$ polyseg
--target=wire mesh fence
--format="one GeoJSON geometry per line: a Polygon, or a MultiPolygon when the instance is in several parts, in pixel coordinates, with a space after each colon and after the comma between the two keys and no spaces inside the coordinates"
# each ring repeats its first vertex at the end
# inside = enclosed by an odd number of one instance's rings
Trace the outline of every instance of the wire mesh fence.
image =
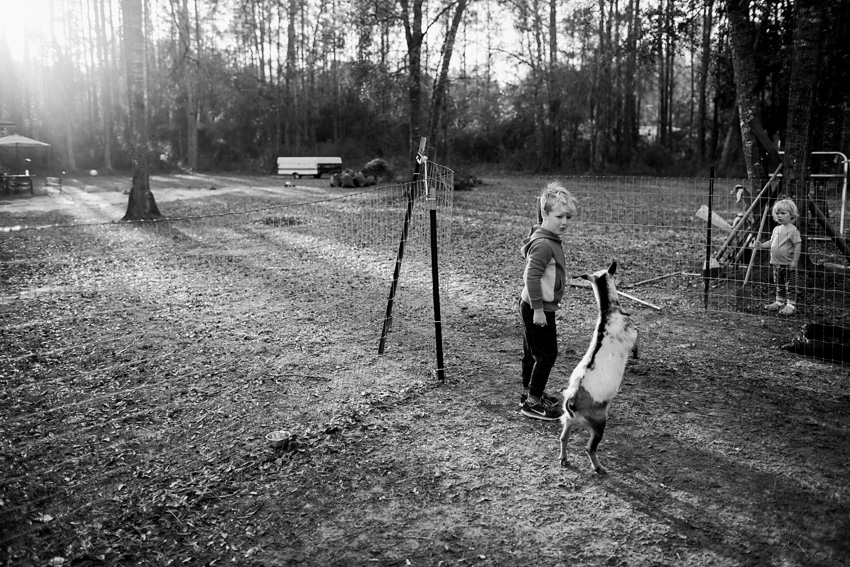
{"type": "MultiPolygon", "coordinates": [[[[61,548],[96,532],[118,539],[136,514],[160,517],[203,506],[254,470],[272,465],[281,453],[268,454],[264,434],[285,429],[306,444],[313,432],[341,426],[359,414],[394,402],[431,380],[436,365],[429,206],[438,210],[437,240],[446,349],[452,364],[477,364],[450,356],[476,339],[460,328],[472,321],[486,335],[508,336],[517,329],[513,307],[522,271],[519,242],[535,219],[534,199],[543,185],[540,179],[455,194],[452,171],[429,161],[426,176],[436,200],[427,202],[420,183],[407,183],[333,197],[287,199],[273,192],[257,193],[250,205],[230,194],[170,204],[170,219],[150,223],[70,222],[61,216],[37,228],[16,227],[0,233],[1,456],[6,473],[0,481],[0,546],[20,550],[47,536],[61,548]],[[87,519],[94,508],[113,511],[109,525],[87,519]],[[396,294],[388,301],[402,246],[396,294]],[[383,329],[387,329],[384,354],[377,354],[383,329]],[[409,229],[402,240],[409,203],[409,229]]],[[[753,253],[733,227],[749,205],[740,188],[754,195],[765,185],[737,179],[713,180],[712,214],[718,217],[708,240],[708,179],[561,178],[579,200],[579,213],[565,239],[571,269],[589,271],[616,257],[623,264],[621,289],[671,317],[688,317],[707,309],[776,318],[762,309],[774,297],[767,251],[753,253]],[[703,272],[706,249],[719,266],[703,272]]],[[[813,193],[833,233],[807,208],[808,263],[803,271],[797,319],[850,327],[850,288],[844,275],[848,262],[840,247],[848,229],[842,181],[819,182],[813,193]]],[[[564,328],[564,335],[581,344],[584,330],[564,328]]]]}
{"type": "Polygon", "coordinates": [[[846,244],[846,183],[840,179],[829,181],[817,180],[798,187],[767,180],[760,187],[761,200],[755,190],[750,196],[741,196],[741,185],[737,186],[734,214],[727,208],[725,212],[731,226],[719,226],[715,231],[711,249],[713,259],[718,260],[710,274],[716,277],[710,305],[716,309],[758,312],[779,297],[783,302],[796,296],[796,315],[811,320],[828,320],[846,324],[849,307],[846,268],[850,256],[846,244]],[[775,218],[773,206],[785,198],[796,203],[797,215],[792,222],[802,235],[801,257],[795,289],[789,290],[777,283],[769,242],[778,223],[775,218]],[[755,243],[761,243],[761,248],[755,249],[755,243]]]}

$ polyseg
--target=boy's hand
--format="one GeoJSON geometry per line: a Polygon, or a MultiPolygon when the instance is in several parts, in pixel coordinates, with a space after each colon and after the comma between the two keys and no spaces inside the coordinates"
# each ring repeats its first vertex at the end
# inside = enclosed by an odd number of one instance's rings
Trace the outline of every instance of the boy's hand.
{"type": "Polygon", "coordinates": [[[534,309],[533,323],[538,326],[542,326],[545,327],[547,323],[546,322],[546,318],[545,313],[543,309],[534,309]]]}

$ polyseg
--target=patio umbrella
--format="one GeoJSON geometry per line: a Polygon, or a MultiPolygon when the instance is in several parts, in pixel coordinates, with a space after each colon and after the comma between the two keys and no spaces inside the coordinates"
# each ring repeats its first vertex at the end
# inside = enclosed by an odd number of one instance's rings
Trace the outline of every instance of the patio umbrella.
{"type": "Polygon", "coordinates": [[[19,148],[48,147],[51,145],[50,144],[22,136],[18,134],[0,137],[0,147],[15,147],[15,155],[16,165],[19,165],[18,152],[19,148]]]}

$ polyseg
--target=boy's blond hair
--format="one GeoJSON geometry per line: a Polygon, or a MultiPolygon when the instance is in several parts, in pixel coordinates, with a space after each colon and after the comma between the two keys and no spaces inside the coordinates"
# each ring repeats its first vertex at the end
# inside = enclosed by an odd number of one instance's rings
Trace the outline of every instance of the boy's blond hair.
{"type": "Polygon", "coordinates": [[[786,198],[775,202],[772,208],[772,215],[775,221],[777,212],[781,211],[785,211],[789,213],[793,220],[795,220],[800,216],[796,205],[792,199],[786,198]]]}
{"type": "Polygon", "coordinates": [[[560,182],[554,181],[550,181],[547,185],[539,197],[539,219],[542,220],[543,216],[547,216],[558,204],[564,206],[570,216],[574,216],[577,212],[577,200],[560,182]]]}

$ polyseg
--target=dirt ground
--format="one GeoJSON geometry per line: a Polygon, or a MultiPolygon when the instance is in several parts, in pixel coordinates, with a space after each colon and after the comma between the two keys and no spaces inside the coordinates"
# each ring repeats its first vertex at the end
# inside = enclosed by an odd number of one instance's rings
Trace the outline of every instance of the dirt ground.
{"type": "MultiPolygon", "coordinates": [[[[486,180],[488,185],[455,195],[453,239],[466,243],[454,252],[453,262],[475,272],[475,306],[446,324],[447,380],[429,380],[346,417],[344,421],[304,437],[295,450],[271,452],[260,440],[234,448],[220,457],[209,493],[157,513],[128,507],[121,517],[102,518],[95,507],[71,544],[56,549],[47,530],[39,549],[23,549],[13,541],[0,548],[3,565],[75,565],[375,565],[838,566],[850,564],[850,402],[847,366],[782,352],[778,347],[797,331],[801,321],[701,310],[698,280],[682,278],[640,288],[641,297],[664,307],[659,311],[629,303],[640,334],[640,359],[629,364],[599,451],[608,475],[594,475],[583,451],[585,434],[573,434],[567,469],[557,464],[559,424],[529,420],[518,413],[519,330],[512,312],[517,280],[513,230],[523,224],[522,212],[508,208],[517,180],[486,180]],[[482,265],[481,246],[489,249],[482,265]]],[[[2,225],[70,216],[83,220],[119,218],[126,204],[121,179],[68,180],[66,194],[4,199],[0,207],[2,225]]],[[[585,351],[596,313],[589,293],[575,289],[559,314],[561,356],[549,390],[565,387],[570,371],[585,351]]],[[[159,180],[174,186],[156,195],[162,211],[169,203],[228,193],[246,203],[281,188],[279,180],[201,176],[159,180]]],[[[610,256],[603,243],[617,234],[573,245],[568,257],[576,267],[610,256]]],[[[327,193],[325,182],[290,188],[293,200],[327,193]]],[[[5,324],[4,347],[17,339],[5,324]]],[[[622,268],[636,270],[637,259],[628,259],[622,268]]],[[[15,318],[4,308],[5,322],[15,318]]]]}

